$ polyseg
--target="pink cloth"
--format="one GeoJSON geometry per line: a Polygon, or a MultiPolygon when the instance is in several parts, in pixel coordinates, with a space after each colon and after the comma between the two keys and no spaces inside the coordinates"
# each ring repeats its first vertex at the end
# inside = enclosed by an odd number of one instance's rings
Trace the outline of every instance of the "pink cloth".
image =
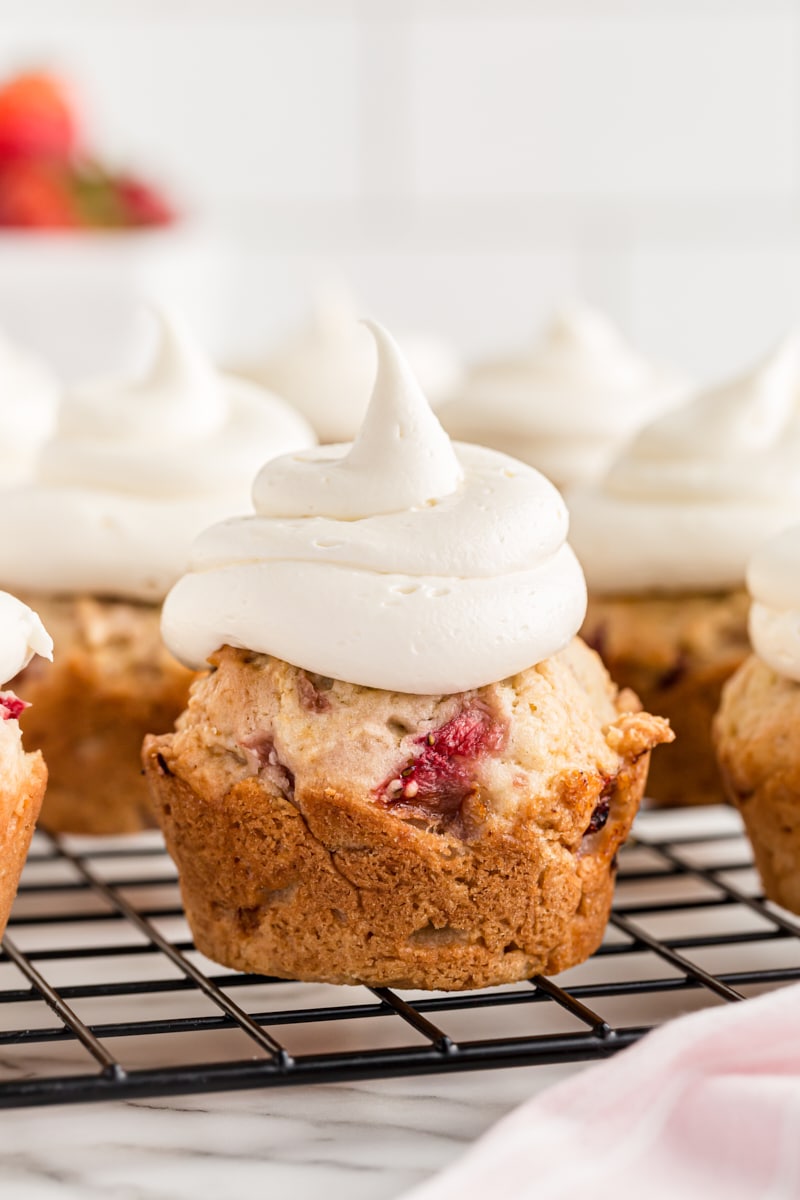
{"type": "Polygon", "coordinates": [[[452,1168],[410,1193],[406,1200],[600,1200],[677,1200],[796,1200],[800,1195],[800,984],[749,1000],[715,1007],[668,1023],[631,1048],[538,1095],[497,1124],[452,1168]]]}

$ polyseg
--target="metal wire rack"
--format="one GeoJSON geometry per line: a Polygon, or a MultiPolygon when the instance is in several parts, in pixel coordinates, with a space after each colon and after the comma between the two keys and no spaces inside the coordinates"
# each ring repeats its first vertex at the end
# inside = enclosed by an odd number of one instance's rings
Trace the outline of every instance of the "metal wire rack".
{"type": "Polygon", "coordinates": [[[738,817],[722,808],[680,813],[642,813],[633,840],[622,854],[615,907],[604,943],[590,961],[552,980],[538,977],[517,985],[468,993],[417,993],[296,983],[227,971],[203,959],[194,949],[181,911],[175,871],[157,835],[111,841],[50,838],[37,833],[0,956],[0,1107],[165,1095],[584,1060],[606,1056],[639,1039],[648,1029],[681,1012],[739,999],[800,978],[800,921],[762,900],[738,817]]]}

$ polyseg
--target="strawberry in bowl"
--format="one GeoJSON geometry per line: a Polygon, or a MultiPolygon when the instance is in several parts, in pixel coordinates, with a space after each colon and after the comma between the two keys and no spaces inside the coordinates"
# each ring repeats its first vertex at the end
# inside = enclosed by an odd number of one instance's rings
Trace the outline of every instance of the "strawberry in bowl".
{"type": "Polygon", "coordinates": [[[16,76],[0,88],[0,228],[56,230],[73,229],[135,229],[169,225],[177,218],[173,208],[154,186],[131,173],[113,170],[86,149],[73,99],[62,82],[45,73],[30,72],[16,76]]]}

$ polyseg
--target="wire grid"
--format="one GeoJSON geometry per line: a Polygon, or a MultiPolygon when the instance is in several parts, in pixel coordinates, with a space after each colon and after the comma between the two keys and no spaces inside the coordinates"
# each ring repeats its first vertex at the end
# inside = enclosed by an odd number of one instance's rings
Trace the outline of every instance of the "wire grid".
{"type": "Polygon", "coordinates": [[[175,870],[157,835],[111,841],[55,839],[37,833],[0,956],[0,1107],[165,1095],[584,1060],[604,1057],[639,1039],[648,1029],[681,1012],[739,999],[800,978],[800,922],[762,899],[738,817],[727,809],[640,814],[632,842],[621,855],[615,906],[604,943],[590,961],[552,980],[537,976],[521,984],[466,993],[429,993],[295,983],[223,970],[194,951],[180,906],[175,870]]]}

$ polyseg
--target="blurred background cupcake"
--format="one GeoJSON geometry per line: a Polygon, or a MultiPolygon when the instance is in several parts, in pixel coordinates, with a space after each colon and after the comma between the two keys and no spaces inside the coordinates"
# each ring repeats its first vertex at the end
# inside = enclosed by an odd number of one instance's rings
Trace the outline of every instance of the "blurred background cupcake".
{"type": "MultiPolygon", "coordinates": [[[[261,359],[244,368],[242,373],[281,395],[306,416],[321,442],[342,442],[354,439],[366,412],[376,374],[377,362],[374,341],[359,319],[360,314],[354,298],[340,289],[318,289],[309,319],[275,346],[261,359]]],[[[411,366],[434,409],[457,387],[460,375],[458,361],[453,351],[440,339],[422,334],[401,335],[400,339],[411,366]]]]}
{"type": "Polygon", "coordinates": [[[605,316],[588,308],[575,306],[558,313],[531,350],[476,364],[456,394],[441,408],[440,417],[450,435],[460,440],[489,446],[520,458],[538,468],[560,488],[598,478],[633,434],[661,412],[675,404],[686,387],[676,376],[654,366],[636,354],[605,316]]]}
{"type": "Polygon", "coordinates": [[[800,519],[800,352],[797,337],[790,337],[746,374],[716,388],[699,393],[643,429],[598,483],[567,492],[572,543],[585,569],[590,596],[583,636],[599,651],[615,681],[634,688],[649,710],[669,717],[678,737],[670,763],[655,762],[649,792],[659,804],[708,804],[723,798],[711,741],[711,725],[723,684],[747,654],[745,572],[750,556],[763,540],[800,519]]]}
{"type": "Polygon", "coordinates": [[[795,525],[760,546],[749,562],[747,580],[751,601],[749,624],[752,652],[725,686],[714,726],[715,742],[726,793],[743,818],[767,898],[800,914],[800,742],[796,734],[800,723],[800,525],[795,525]]]}
{"type": "Polygon", "coordinates": [[[280,399],[254,384],[217,372],[178,314],[159,312],[148,371],[137,378],[111,378],[69,389],[60,405],[54,434],[40,446],[30,480],[0,492],[0,580],[37,608],[54,638],[57,662],[48,672],[34,662],[17,682],[32,706],[23,718],[29,747],[43,749],[51,775],[42,821],[51,830],[97,834],[129,832],[151,823],[138,752],[145,733],[168,729],[185,704],[192,675],[165,651],[159,631],[160,601],[185,567],[193,538],[211,522],[250,511],[250,479],[265,458],[313,445],[314,435],[305,420],[280,399]]]}

